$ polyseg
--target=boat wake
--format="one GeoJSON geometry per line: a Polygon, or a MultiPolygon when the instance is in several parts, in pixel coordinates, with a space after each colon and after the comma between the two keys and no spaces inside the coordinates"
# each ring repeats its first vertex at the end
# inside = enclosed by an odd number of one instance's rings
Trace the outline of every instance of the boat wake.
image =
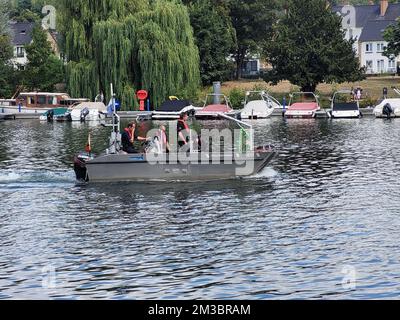
{"type": "Polygon", "coordinates": [[[272,168],[268,167],[269,168],[266,168],[257,174],[249,177],[244,178],[247,179],[260,179],[273,178],[277,176],[278,174],[279,173],[272,168]]]}
{"type": "Polygon", "coordinates": [[[75,183],[75,177],[73,171],[31,171],[17,170],[19,171],[11,170],[2,170],[0,173],[0,185],[18,183],[18,184],[23,183],[75,183]]]}

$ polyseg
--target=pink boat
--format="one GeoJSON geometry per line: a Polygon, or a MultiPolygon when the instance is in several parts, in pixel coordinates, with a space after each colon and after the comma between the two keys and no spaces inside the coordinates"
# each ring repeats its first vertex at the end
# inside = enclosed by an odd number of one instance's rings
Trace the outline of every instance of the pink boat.
{"type": "Polygon", "coordinates": [[[230,105],[229,99],[225,95],[217,94],[211,94],[207,95],[204,107],[196,112],[196,118],[201,120],[208,119],[219,119],[221,114],[229,116],[236,118],[237,114],[238,114],[230,105]]]}
{"type": "Polygon", "coordinates": [[[308,92],[297,92],[292,94],[291,95],[291,99],[288,107],[285,113],[285,117],[290,118],[313,118],[316,116],[316,112],[320,109],[320,105],[317,97],[314,93],[308,92]]]}

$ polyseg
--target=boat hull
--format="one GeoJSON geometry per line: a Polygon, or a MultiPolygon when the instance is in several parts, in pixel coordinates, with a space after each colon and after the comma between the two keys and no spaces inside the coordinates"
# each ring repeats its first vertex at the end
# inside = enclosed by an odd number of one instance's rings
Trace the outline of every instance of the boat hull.
{"type": "Polygon", "coordinates": [[[195,118],[198,120],[218,120],[222,119],[221,114],[231,117],[235,119],[239,118],[240,117],[240,113],[238,112],[225,113],[211,112],[198,112],[197,114],[196,112],[195,118]]]}
{"type": "Polygon", "coordinates": [[[349,119],[360,118],[361,116],[361,112],[358,110],[354,110],[352,111],[333,111],[331,112],[332,118],[339,119],[337,118],[345,119],[345,118],[349,119]]]}
{"type": "Polygon", "coordinates": [[[374,115],[378,118],[395,118],[400,117],[400,99],[386,99],[383,101],[378,105],[374,108],[374,115]],[[384,110],[386,105],[390,106],[390,114],[384,112],[386,111],[384,110]]]}
{"type": "Polygon", "coordinates": [[[53,109],[55,108],[32,108],[13,106],[0,106],[0,113],[7,114],[28,114],[26,115],[33,114],[43,114],[43,113],[53,109]]]}
{"type": "MultiPolygon", "coordinates": [[[[171,156],[164,155],[159,158],[156,164],[145,154],[126,154],[104,155],[86,162],[87,174],[76,170],[77,178],[85,175],[88,182],[131,181],[206,181],[228,179],[250,176],[258,173],[268,165],[275,155],[275,151],[271,150],[265,151],[255,152],[253,156],[244,155],[236,157],[230,154],[205,156],[200,153],[194,153],[187,156],[188,158],[182,161],[177,161],[171,156]]],[[[82,169],[81,163],[77,168],[82,169]]]]}
{"type": "Polygon", "coordinates": [[[315,118],[316,114],[315,112],[311,114],[307,113],[295,112],[297,113],[290,113],[286,112],[285,115],[286,118],[291,119],[310,119],[315,118]]]}

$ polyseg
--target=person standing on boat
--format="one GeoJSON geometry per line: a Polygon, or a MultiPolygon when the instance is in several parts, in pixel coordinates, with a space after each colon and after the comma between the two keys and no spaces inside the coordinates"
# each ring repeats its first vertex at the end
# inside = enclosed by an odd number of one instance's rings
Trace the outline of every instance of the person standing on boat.
{"type": "Polygon", "coordinates": [[[168,137],[166,132],[166,128],[164,125],[160,125],[158,133],[158,136],[157,136],[161,144],[162,151],[168,153],[170,152],[170,146],[168,141],[168,137]]]}
{"type": "Polygon", "coordinates": [[[178,121],[177,128],[178,140],[178,144],[180,148],[181,148],[186,145],[190,142],[190,128],[188,124],[187,123],[188,117],[187,113],[182,113],[179,120],[178,121]]]}
{"type": "Polygon", "coordinates": [[[144,142],[148,140],[138,135],[136,128],[136,123],[134,122],[130,122],[132,123],[129,123],[128,127],[124,129],[124,131],[121,136],[122,140],[122,144],[123,150],[124,151],[130,154],[135,153],[139,153],[140,145],[139,147],[138,142],[144,142]]]}

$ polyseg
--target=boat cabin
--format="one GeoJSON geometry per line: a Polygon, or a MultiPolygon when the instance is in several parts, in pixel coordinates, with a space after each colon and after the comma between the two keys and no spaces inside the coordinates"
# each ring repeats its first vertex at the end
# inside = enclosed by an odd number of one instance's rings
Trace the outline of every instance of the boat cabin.
{"type": "Polygon", "coordinates": [[[14,99],[0,99],[0,107],[16,106],[16,100],[14,99]]]}
{"type": "Polygon", "coordinates": [[[16,100],[17,105],[21,104],[23,107],[30,108],[56,108],[64,106],[61,102],[70,99],[69,95],[65,93],[57,93],[35,92],[29,93],[20,93],[16,100]]]}

